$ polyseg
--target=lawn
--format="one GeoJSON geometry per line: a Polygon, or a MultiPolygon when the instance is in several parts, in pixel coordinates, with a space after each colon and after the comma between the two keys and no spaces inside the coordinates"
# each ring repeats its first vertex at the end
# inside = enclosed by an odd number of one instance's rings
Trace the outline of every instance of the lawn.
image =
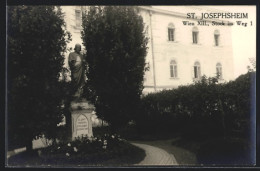
{"type": "Polygon", "coordinates": [[[189,139],[181,139],[181,138],[174,141],[172,141],[172,145],[175,146],[183,148],[187,150],[196,155],[197,160],[197,164],[210,165],[210,166],[215,165],[251,165],[253,164],[252,157],[250,155],[252,151],[252,146],[250,146],[249,142],[244,139],[235,137],[213,137],[215,138],[210,138],[197,140],[189,139]]]}

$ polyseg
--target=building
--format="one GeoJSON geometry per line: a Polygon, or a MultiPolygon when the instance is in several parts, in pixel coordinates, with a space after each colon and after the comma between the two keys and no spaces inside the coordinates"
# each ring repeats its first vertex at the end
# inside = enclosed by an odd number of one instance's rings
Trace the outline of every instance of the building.
{"type": "MultiPolygon", "coordinates": [[[[148,53],[146,59],[147,65],[149,66],[150,70],[145,73],[144,80],[144,88],[143,93],[146,94],[146,93],[166,89],[176,88],[180,85],[186,85],[198,80],[204,75],[208,76],[206,77],[219,75],[219,81],[222,82],[234,79],[233,66],[232,37],[231,26],[220,26],[212,25],[212,20],[200,20],[199,14],[203,12],[216,12],[216,10],[200,6],[138,6],[140,15],[142,16],[145,24],[146,33],[149,38],[148,49],[148,53]],[[188,13],[196,13],[196,19],[188,18],[188,13]]],[[[88,7],[76,6],[64,6],[62,8],[65,13],[65,21],[67,24],[67,28],[72,34],[72,42],[68,45],[73,48],[75,44],[82,42],[80,37],[81,25],[81,12],[84,10],[88,10],[88,7]]],[[[213,20],[217,22],[222,22],[219,20],[213,20]]],[[[67,57],[65,62],[67,66],[67,57]]]]}

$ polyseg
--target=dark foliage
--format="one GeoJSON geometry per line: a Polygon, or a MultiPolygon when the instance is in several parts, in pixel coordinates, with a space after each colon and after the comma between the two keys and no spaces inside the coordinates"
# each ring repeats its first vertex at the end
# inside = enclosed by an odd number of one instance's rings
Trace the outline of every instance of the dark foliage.
{"type": "Polygon", "coordinates": [[[217,164],[220,165],[250,165],[254,164],[252,158],[254,156],[250,156],[251,153],[250,150],[255,150],[250,147],[250,143],[244,139],[238,138],[216,138],[201,144],[200,148],[197,153],[197,158],[199,163],[207,165],[217,164]]]}
{"type": "Polygon", "coordinates": [[[138,111],[140,102],[140,98],[143,88],[143,77],[145,69],[145,62],[147,39],[144,34],[144,26],[142,17],[138,15],[136,10],[134,7],[124,6],[107,6],[103,7],[91,7],[89,12],[83,17],[83,28],[82,35],[83,43],[86,49],[87,72],[86,73],[88,79],[85,89],[85,97],[95,105],[96,112],[99,118],[103,119],[109,123],[113,131],[119,130],[127,124],[138,111]]]}
{"type": "Polygon", "coordinates": [[[66,96],[66,92],[67,83],[59,80],[62,71],[64,71],[63,67],[64,63],[64,53],[66,50],[66,45],[70,39],[70,34],[64,30],[65,26],[62,13],[60,8],[52,6],[9,6],[7,10],[7,23],[8,31],[7,35],[8,77],[8,135],[9,145],[16,143],[27,146],[30,151],[32,140],[43,134],[49,138],[55,137],[55,130],[62,117],[62,100],[66,96]]]}
{"type": "Polygon", "coordinates": [[[197,138],[215,136],[235,135],[245,138],[249,138],[252,134],[253,125],[249,123],[254,120],[254,116],[253,109],[255,109],[255,95],[254,91],[255,87],[255,72],[249,72],[248,74],[242,75],[235,80],[224,84],[217,84],[210,78],[203,78],[200,82],[187,86],[182,86],[177,89],[169,90],[165,90],[157,93],[149,94],[142,99],[142,104],[143,108],[142,115],[137,116],[136,123],[139,131],[143,134],[148,133],[154,135],[164,132],[169,132],[173,135],[177,134],[181,134],[190,138],[197,138]]]}
{"type": "Polygon", "coordinates": [[[38,150],[38,154],[34,153],[33,155],[19,154],[10,158],[9,165],[16,165],[25,166],[23,165],[32,166],[44,166],[48,165],[55,166],[79,166],[77,165],[86,166],[123,166],[132,165],[141,161],[145,156],[145,151],[137,147],[136,147],[122,139],[117,135],[106,134],[104,135],[90,138],[84,137],[79,138],[71,142],[67,142],[63,141],[54,144],[43,149],[38,150]]]}

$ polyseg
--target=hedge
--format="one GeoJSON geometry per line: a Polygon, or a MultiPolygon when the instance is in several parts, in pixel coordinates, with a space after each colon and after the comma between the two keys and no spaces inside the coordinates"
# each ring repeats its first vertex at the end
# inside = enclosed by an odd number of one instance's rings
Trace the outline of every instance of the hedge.
{"type": "Polygon", "coordinates": [[[255,72],[247,72],[249,73],[239,76],[236,80],[225,83],[219,84],[213,81],[215,79],[203,77],[201,81],[188,86],[181,86],[176,89],[169,90],[165,90],[155,93],[150,93],[142,98],[142,111],[135,117],[136,124],[140,133],[161,134],[166,132],[172,134],[181,134],[190,137],[204,137],[229,134],[241,136],[246,136],[250,128],[250,113],[255,105],[255,93],[251,90],[255,90],[255,72]]]}

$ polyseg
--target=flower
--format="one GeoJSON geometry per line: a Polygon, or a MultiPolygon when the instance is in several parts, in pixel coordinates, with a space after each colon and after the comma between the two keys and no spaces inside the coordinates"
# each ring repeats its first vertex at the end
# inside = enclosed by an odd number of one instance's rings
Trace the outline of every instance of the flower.
{"type": "Polygon", "coordinates": [[[76,153],[78,150],[75,146],[73,149],[76,153]]]}
{"type": "Polygon", "coordinates": [[[105,149],[108,147],[105,145],[103,145],[102,148],[105,149]]]}
{"type": "Polygon", "coordinates": [[[71,144],[69,143],[66,145],[71,146],[71,144]]]}
{"type": "Polygon", "coordinates": [[[71,155],[69,153],[65,153],[67,154],[65,155],[69,157],[71,155]]]}
{"type": "Polygon", "coordinates": [[[103,144],[104,142],[104,145],[107,145],[107,140],[104,140],[103,144]]]}
{"type": "Polygon", "coordinates": [[[114,135],[111,136],[114,140],[115,136],[114,135]]]}
{"type": "Polygon", "coordinates": [[[98,139],[96,137],[92,137],[88,140],[91,142],[96,141],[98,139]]]}
{"type": "Polygon", "coordinates": [[[59,145],[57,148],[58,149],[60,149],[59,145]]]}

